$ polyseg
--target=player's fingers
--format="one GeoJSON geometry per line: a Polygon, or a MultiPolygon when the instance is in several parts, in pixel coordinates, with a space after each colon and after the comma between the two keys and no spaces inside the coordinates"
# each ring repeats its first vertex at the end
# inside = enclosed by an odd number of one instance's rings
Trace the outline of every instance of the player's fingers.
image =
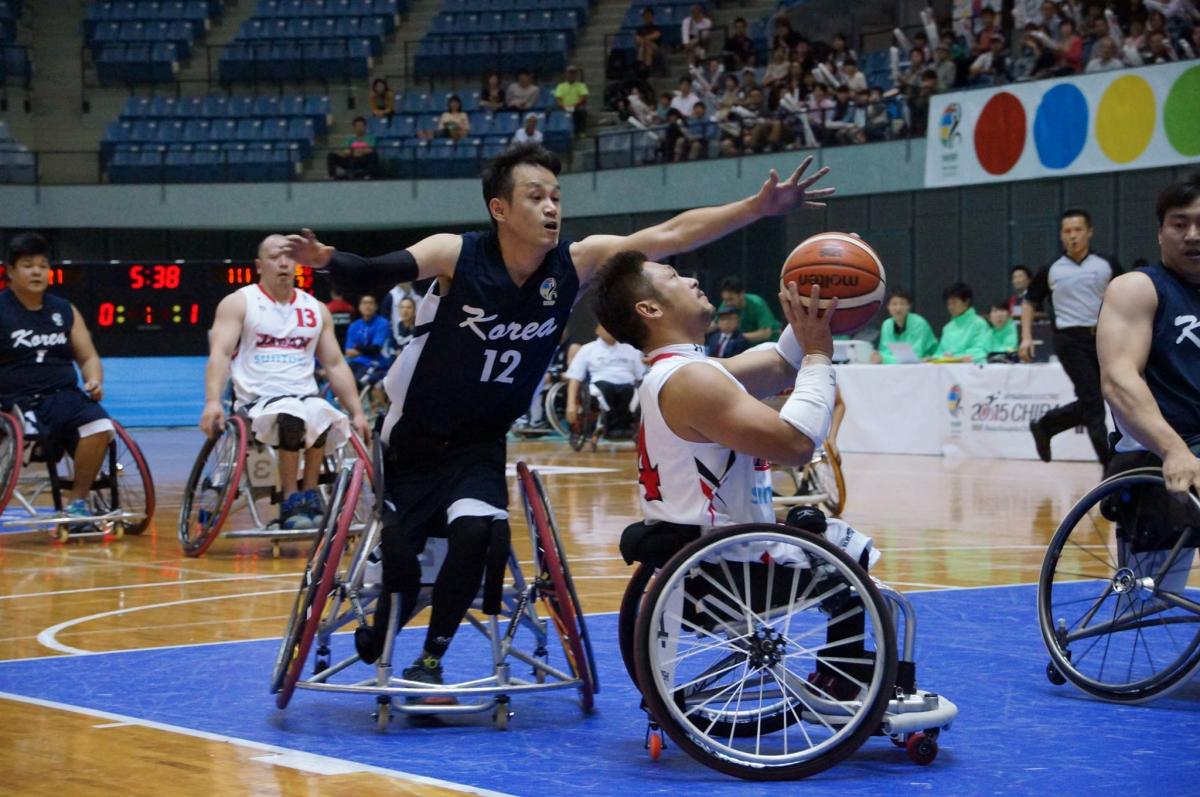
{"type": "Polygon", "coordinates": [[[838,297],[831,297],[829,306],[825,312],[823,318],[824,321],[827,326],[831,324],[832,317],[838,306],[838,297]]]}
{"type": "Polygon", "coordinates": [[[817,319],[819,315],[820,286],[814,283],[810,293],[810,300],[808,308],[808,315],[810,319],[817,319]]]}
{"type": "MultiPolygon", "coordinates": [[[[798,186],[802,189],[806,189],[818,181],[830,171],[829,166],[823,166],[812,175],[803,180],[798,182],[798,186]]],[[[797,175],[798,175],[800,170],[798,170],[797,175]]],[[[809,159],[811,161],[811,155],[809,159]]]]}
{"type": "Polygon", "coordinates": [[[315,241],[316,237],[315,233],[312,229],[308,228],[302,228],[301,234],[303,238],[307,239],[309,241],[315,241]]]}
{"type": "Polygon", "coordinates": [[[830,196],[836,193],[836,187],[826,187],[804,192],[807,199],[812,199],[817,198],[817,199],[830,196]]]}

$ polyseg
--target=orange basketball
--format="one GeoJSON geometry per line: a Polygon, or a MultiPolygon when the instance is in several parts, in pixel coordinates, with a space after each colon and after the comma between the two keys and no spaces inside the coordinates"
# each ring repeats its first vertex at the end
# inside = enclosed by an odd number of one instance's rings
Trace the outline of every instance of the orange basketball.
{"type": "Polygon", "coordinates": [[[795,248],[786,259],[781,275],[783,284],[795,282],[806,307],[813,284],[820,285],[820,306],[827,309],[829,297],[838,297],[838,303],[831,325],[834,334],[850,334],[862,328],[876,312],[884,300],[886,285],[885,270],[878,255],[865,241],[845,233],[827,232],[809,237],[795,248]]]}

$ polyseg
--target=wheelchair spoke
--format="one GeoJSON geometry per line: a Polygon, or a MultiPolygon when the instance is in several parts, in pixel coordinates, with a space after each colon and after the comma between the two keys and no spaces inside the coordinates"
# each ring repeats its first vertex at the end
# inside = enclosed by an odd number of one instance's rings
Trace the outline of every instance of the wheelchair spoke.
{"type": "MultiPolygon", "coordinates": [[[[676,664],[696,655],[712,651],[723,649],[735,652],[744,652],[744,648],[733,644],[739,640],[745,640],[747,636],[741,636],[731,640],[714,637],[718,641],[708,644],[694,644],[681,638],[677,640],[677,644],[692,644],[693,646],[688,650],[662,662],[663,665],[676,664]]],[[[668,614],[669,619],[678,619],[683,623],[682,619],[668,614]]]]}
{"type": "MultiPolygon", "coordinates": [[[[832,733],[836,734],[837,730],[826,719],[824,715],[819,709],[814,707],[804,695],[802,690],[797,690],[785,681],[780,684],[785,691],[785,695],[789,692],[832,733]]],[[[830,702],[841,703],[827,692],[819,687],[809,684],[809,687],[820,693],[830,702]]]]}
{"type": "MultiPolygon", "coordinates": [[[[1118,565],[1110,559],[1106,561],[1090,549],[1097,546],[1081,544],[1072,540],[1068,540],[1071,546],[1077,549],[1092,559],[1113,571],[1118,570],[1118,565]]],[[[1105,551],[1110,553],[1111,551],[1105,543],[1103,547],[1105,551]]],[[[1096,530],[1098,535],[1098,527],[1096,530]]]]}
{"type": "MultiPolygon", "coordinates": [[[[700,572],[702,578],[707,581],[735,604],[732,610],[740,609],[744,614],[746,618],[749,632],[754,630],[750,627],[751,621],[757,621],[765,625],[767,623],[745,603],[737,596],[730,593],[720,584],[707,573],[703,569],[700,572]]],[[[724,559],[722,567],[724,568],[724,559]]]]}
{"type": "MultiPolygon", "coordinates": [[[[672,692],[677,692],[685,690],[690,687],[727,673],[741,665],[741,661],[735,661],[734,663],[716,671],[703,673],[699,677],[673,688],[672,692]]],[[[702,707],[716,697],[722,694],[728,689],[734,686],[730,685],[699,705],[685,712],[685,716],[702,707]]]]}

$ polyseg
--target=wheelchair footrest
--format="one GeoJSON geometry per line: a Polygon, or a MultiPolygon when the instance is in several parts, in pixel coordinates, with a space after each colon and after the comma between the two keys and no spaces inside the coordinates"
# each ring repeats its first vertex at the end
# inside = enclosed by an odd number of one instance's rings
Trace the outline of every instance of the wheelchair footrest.
{"type": "Polygon", "coordinates": [[[93,516],[83,517],[78,517],[62,514],[30,516],[6,518],[0,521],[0,526],[47,527],[62,525],[77,525],[109,523],[126,520],[145,520],[145,515],[141,513],[129,513],[116,510],[111,512],[93,516]]]}

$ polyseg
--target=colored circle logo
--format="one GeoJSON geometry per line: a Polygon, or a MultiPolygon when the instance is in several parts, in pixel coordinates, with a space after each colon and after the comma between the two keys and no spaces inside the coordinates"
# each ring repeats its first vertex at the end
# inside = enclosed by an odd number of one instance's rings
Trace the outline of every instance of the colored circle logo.
{"type": "Polygon", "coordinates": [[[1156,121],[1156,104],[1152,87],[1144,78],[1134,75],[1127,75],[1117,79],[1104,91],[1097,109],[1095,131],[1098,145],[1103,153],[1115,163],[1128,163],[1139,157],[1150,143],[1156,121]]]}
{"type": "Polygon", "coordinates": [[[1165,132],[1170,145],[1182,155],[1189,157],[1200,157],[1200,66],[1194,66],[1181,74],[1172,87],[1164,104],[1163,121],[1165,132]]]}
{"type": "Polygon", "coordinates": [[[1026,133],[1026,115],[1020,100],[1007,91],[998,93],[989,99],[982,109],[974,130],[974,144],[977,158],[980,164],[989,174],[1000,175],[1009,172],[1020,158],[1024,150],[1026,133]]]}
{"type": "Polygon", "coordinates": [[[961,122],[962,111],[959,103],[951,103],[946,106],[941,115],[939,127],[939,138],[944,147],[951,148],[956,144],[959,137],[958,129],[961,122]]]}
{"type": "Polygon", "coordinates": [[[1033,128],[1035,146],[1042,165],[1048,168],[1059,169],[1070,165],[1081,153],[1087,138],[1089,117],[1087,102],[1083,94],[1075,85],[1061,84],[1047,91],[1040,102],[1035,116],[1033,128]]]}

